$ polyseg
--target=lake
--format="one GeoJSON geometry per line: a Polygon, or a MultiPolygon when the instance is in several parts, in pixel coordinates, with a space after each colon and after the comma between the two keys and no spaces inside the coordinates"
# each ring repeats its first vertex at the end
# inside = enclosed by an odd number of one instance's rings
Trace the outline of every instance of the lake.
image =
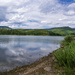
{"type": "Polygon", "coordinates": [[[21,66],[29,64],[34,62],[40,59],[41,57],[46,56],[51,52],[59,48],[60,46],[60,42],[65,38],[61,36],[22,36],[8,35],[0,35],[0,72],[2,72],[12,70],[12,69],[18,67],[16,66],[21,66]]]}

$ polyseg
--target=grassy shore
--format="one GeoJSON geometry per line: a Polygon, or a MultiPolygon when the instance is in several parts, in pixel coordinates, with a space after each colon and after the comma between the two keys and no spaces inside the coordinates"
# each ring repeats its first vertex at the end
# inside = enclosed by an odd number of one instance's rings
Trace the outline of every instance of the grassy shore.
{"type": "Polygon", "coordinates": [[[18,67],[15,69],[8,72],[6,72],[0,73],[0,75],[75,75],[75,36],[67,36],[64,40],[63,42],[62,40],[61,46],[62,47],[58,49],[49,54],[49,55],[42,58],[40,60],[33,63],[32,64],[20,67],[18,67]],[[49,71],[45,70],[46,66],[47,67],[51,69],[49,71]]]}
{"type": "Polygon", "coordinates": [[[62,48],[58,50],[54,53],[55,58],[58,62],[59,70],[61,66],[62,68],[62,69],[64,72],[65,73],[61,75],[75,75],[75,36],[67,36],[63,41],[61,44],[61,46],[62,48]]]}

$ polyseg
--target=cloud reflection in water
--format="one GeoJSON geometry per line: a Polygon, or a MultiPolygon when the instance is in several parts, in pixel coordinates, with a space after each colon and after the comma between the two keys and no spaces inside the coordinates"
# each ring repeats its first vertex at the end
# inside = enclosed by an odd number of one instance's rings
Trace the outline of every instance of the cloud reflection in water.
{"type": "Polygon", "coordinates": [[[10,70],[16,67],[16,66],[20,66],[32,63],[33,62],[40,59],[42,57],[47,55],[54,50],[60,47],[59,43],[64,39],[64,37],[60,37],[48,36],[0,36],[0,71],[3,71],[10,70]]]}

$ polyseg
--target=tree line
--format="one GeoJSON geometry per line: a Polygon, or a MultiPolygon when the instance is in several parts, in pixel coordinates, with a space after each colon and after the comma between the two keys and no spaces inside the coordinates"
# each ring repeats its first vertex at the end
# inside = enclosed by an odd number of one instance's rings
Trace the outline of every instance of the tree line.
{"type": "Polygon", "coordinates": [[[42,29],[35,29],[31,30],[21,29],[0,29],[0,35],[49,35],[56,36],[60,36],[60,34],[52,32],[53,31],[50,31],[42,29]]]}

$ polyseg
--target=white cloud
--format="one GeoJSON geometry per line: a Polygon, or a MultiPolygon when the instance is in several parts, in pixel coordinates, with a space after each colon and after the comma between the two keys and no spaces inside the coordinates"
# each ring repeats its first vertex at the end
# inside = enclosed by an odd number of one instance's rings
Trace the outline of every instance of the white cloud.
{"type": "Polygon", "coordinates": [[[18,0],[20,1],[16,0],[0,0],[0,8],[2,12],[0,12],[0,15],[4,16],[2,17],[4,18],[0,18],[0,25],[11,26],[9,27],[16,28],[20,28],[18,27],[23,28],[40,28],[51,27],[66,26],[66,25],[71,27],[75,27],[74,25],[75,23],[73,21],[75,20],[74,16],[75,18],[74,14],[75,16],[75,3],[72,3],[68,5],[63,6],[63,5],[58,2],[58,0],[18,0]],[[31,22],[28,21],[30,20],[34,20],[34,23],[33,21],[31,22]],[[69,21],[71,20],[72,22],[69,21]],[[66,22],[65,20],[66,18],[66,22]],[[35,21],[36,19],[36,23],[35,21]]]}

